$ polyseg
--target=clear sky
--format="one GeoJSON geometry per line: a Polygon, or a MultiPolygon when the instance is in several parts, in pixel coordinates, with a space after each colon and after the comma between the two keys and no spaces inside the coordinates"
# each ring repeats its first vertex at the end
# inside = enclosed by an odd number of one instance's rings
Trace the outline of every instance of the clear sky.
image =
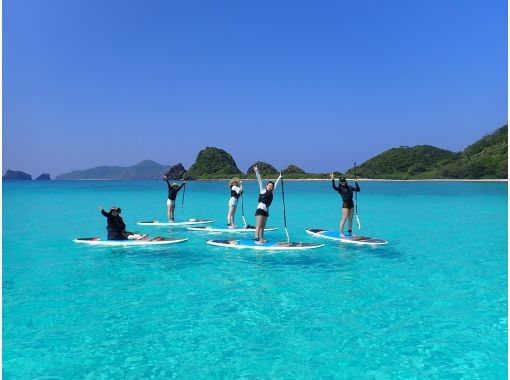
{"type": "Polygon", "coordinates": [[[73,170],[105,165],[131,166],[147,158],[166,165],[181,162],[189,169],[200,150],[210,145],[229,151],[242,171],[259,159],[281,169],[292,163],[309,172],[344,171],[392,147],[428,144],[456,152],[507,123],[507,0],[338,0],[334,1],[86,0],[3,0],[3,170],[21,170],[35,176],[48,171],[52,177],[73,170]]]}

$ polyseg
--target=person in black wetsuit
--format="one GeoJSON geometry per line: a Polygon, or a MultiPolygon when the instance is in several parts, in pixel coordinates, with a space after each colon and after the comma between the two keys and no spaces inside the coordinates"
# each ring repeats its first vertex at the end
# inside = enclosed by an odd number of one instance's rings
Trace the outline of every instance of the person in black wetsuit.
{"type": "Polygon", "coordinates": [[[176,198],[179,191],[185,186],[185,182],[180,185],[180,186],[176,183],[175,183],[170,184],[169,180],[168,182],[168,178],[166,175],[162,178],[167,182],[168,188],[167,210],[167,214],[169,222],[174,222],[174,214],[176,198]]]}
{"type": "Polygon", "coordinates": [[[100,209],[101,214],[107,218],[107,240],[127,240],[129,233],[126,232],[125,227],[125,223],[120,215],[121,209],[117,207],[113,206],[108,213],[101,206],[100,209]]]}
{"type": "Polygon", "coordinates": [[[253,166],[254,171],[256,175],[259,185],[259,191],[258,204],[255,215],[256,217],[255,240],[256,242],[261,244],[266,242],[264,239],[264,233],[267,220],[269,214],[268,209],[272,202],[273,198],[273,192],[276,188],[282,176],[281,172],[276,182],[268,181],[265,187],[264,186],[257,166],[253,166]]]}
{"type": "Polygon", "coordinates": [[[336,186],[334,177],[334,173],[329,174],[331,176],[333,189],[337,191],[341,195],[343,203],[342,208],[342,217],[340,223],[339,232],[340,230],[340,236],[352,236],[352,226],[354,206],[353,197],[354,192],[359,192],[360,188],[356,180],[355,183],[355,187],[348,185],[345,177],[340,177],[340,182],[338,187],[336,186]],[[348,220],[348,231],[347,235],[344,235],[343,231],[346,220],[348,220]]]}
{"type": "Polygon", "coordinates": [[[107,228],[106,226],[108,232],[107,237],[108,240],[138,240],[147,238],[148,234],[141,234],[137,233],[129,232],[125,230],[125,224],[120,214],[122,209],[117,207],[112,206],[109,212],[105,212],[102,207],[99,208],[102,215],[107,218],[107,228]]]}

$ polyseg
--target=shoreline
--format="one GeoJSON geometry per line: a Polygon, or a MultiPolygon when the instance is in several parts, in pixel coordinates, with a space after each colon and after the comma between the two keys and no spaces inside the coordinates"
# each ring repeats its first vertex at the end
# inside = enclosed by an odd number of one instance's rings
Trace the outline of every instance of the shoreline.
{"type": "MultiPolygon", "coordinates": [[[[508,182],[508,179],[378,179],[358,178],[357,182],[508,182]]],[[[55,182],[78,181],[159,181],[159,179],[101,179],[55,179],[41,182],[55,182]]],[[[320,181],[331,181],[331,179],[307,178],[282,178],[286,181],[301,181],[305,182],[320,181]]],[[[199,179],[187,180],[187,182],[202,181],[214,181],[219,182],[228,181],[232,178],[226,178],[224,179],[199,179]]],[[[5,180],[2,182],[35,182],[35,180],[5,180]]],[[[242,179],[242,181],[257,181],[256,179],[248,178],[246,179],[242,179]]],[[[347,178],[348,181],[355,181],[355,178],[347,178]]],[[[274,178],[266,178],[263,180],[270,180],[274,178]]],[[[181,182],[184,180],[172,180],[181,182]]],[[[338,181],[338,178],[334,179],[338,181]]]]}

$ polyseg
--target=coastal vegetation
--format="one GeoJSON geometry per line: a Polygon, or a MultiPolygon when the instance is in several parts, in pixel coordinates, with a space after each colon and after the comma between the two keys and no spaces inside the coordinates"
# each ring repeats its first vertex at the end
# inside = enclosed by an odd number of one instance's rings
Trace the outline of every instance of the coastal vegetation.
{"type": "MultiPolygon", "coordinates": [[[[508,127],[506,125],[485,136],[467,147],[461,152],[454,152],[428,145],[392,148],[362,163],[355,168],[348,169],[345,174],[349,178],[385,179],[405,180],[410,179],[508,179],[508,127]]],[[[83,179],[110,179],[117,180],[160,179],[164,173],[171,179],[224,179],[235,177],[255,179],[253,165],[257,165],[264,178],[277,177],[279,170],[269,163],[258,161],[251,165],[244,174],[238,167],[232,156],[224,150],[214,147],[207,147],[198,153],[195,162],[187,171],[181,163],[174,165],[162,165],[150,160],[145,160],[131,167],[109,166],[102,166],[84,170],[78,170],[57,176],[56,180],[83,179]]],[[[282,171],[286,179],[329,179],[329,173],[308,173],[296,165],[290,164],[282,171]]],[[[23,172],[7,170],[3,180],[33,180],[30,175],[23,172]]],[[[36,179],[50,179],[46,173],[36,179]]],[[[337,178],[344,173],[334,172],[337,178]]]]}
{"type": "Polygon", "coordinates": [[[375,179],[503,179],[508,178],[508,127],[506,125],[485,136],[462,151],[457,153],[426,145],[407,147],[393,148],[378,155],[359,165],[354,174],[354,167],[348,170],[346,175],[375,179]]]}

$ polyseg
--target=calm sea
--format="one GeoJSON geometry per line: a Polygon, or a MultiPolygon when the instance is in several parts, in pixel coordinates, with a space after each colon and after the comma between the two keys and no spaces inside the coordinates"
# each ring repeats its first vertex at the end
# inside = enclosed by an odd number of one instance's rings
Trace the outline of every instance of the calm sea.
{"type": "MultiPolygon", "coordinates": [[[[381,248],[352,247],[326,241],[324,248],[298,252],[261,252],[228,250],[206,245],[207,236],[182,230],[136,226],[136,221],[152,219],[166,220],[166,183],[159,181],[3,182],[3,379],[271,378],[410,379],[505,379],[507,375],[507,246],[508,196],[507,183],[423,182],[362,182],[357,206],[362,225],[361,234],[387,239],[390,244],[381,248]],[[188,238],[187,242],[165,248],[106,248],[82,246],[71,242],[74,237],[105,236],[105,220],[97,208],[120,205],[128,230],[188,238]]],[[[337,228],[341,201],[328,182],[290,182],[285,182],[285,199],[288,230],[292,241],[318,241],[304,232],[305,228],[337,228]]],[[[182,202],[182,191],[177,199],[176,218],[214,218],[217,226],[225,226],[229,191],[226,182],[189,182],[182,202]]],[[[277,189],[267,225],[281,228],[275,232],[266,234],[266,238],[285,240],[281,187],[277,189]]],[[[248,223],[253,224],[257,198],[256,182],[245,182],[244,212],[248,223]]],[[[241,225],[241,202],[235,220],[241,225]]]]}

